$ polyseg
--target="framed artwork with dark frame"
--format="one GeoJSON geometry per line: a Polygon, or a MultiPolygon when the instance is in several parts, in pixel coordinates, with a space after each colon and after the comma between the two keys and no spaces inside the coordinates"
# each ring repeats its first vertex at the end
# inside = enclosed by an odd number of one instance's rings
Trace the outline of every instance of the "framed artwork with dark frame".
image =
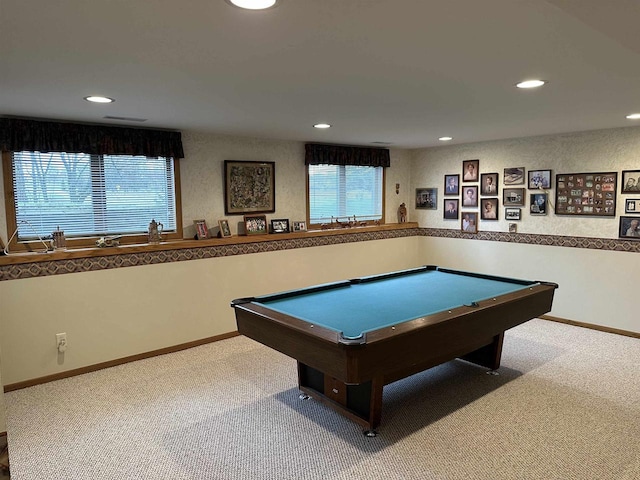
{"type": "Polygon", "coordinates": [[[640,191],[640,170],[623,170],[622,173],[621,185],[622,185],[621,193],[634,193],[640,191]]]}
{"type": "Polygon", "coordinates": [[[462,212],[461,227],[461,231],[469,233],[477,233],[477,226],[478,222],[477,217],[477,212],[462,212]]]}
{"type": "Polygon", "coordinates": [[[230,215],[238,214],[275,212],[275,162],[244,161],[224,160],[224,169],[225,214],[230,215]]]}
{"type": "Polygon", "coordinates": [[[551,170],[530,170],[528,173],[528,189],[547,189],[551,188],[551,170]]]}
{"type": "Polygon", "coordinates": [[[525,202],[525,188],[503,188],[503,206],[524,206],[525,202]]]}
{"type": "Polygon", "coordinates": [[[498,191],[498,173],[487,173],[485,174],[481,174],[481,195],[497,195],[498,191]]]}
{"type": "Polygon", "coordinates": [[[629,213],[634,214],[640,213],[640,198],[636,199],[626,199],[625,202],[625,213],[629,213]]]}
{"type": "Polygon", "coordinates": [[[263,235],[268,233],[266,215],[244,215],[245,231],[246,235],[263,235]]]}
{"type": "Polygon", "coordinates": [[[451,195],[459,195],[459,183],[460,175],[456,174],[445,174],[444,179],[444,196],[451,195]]]}
{"type": "Polygon", "coordinates": [[[617,172],[601,172],[597,173],[573,173],[556,175],[556,199],[555,214],[560,215],[585,216],[615,216],[617,188],[617,172]]]}
{"type": "Polygon", "coordinates": [[[209,231],[205,220],[203,219],[198,219],[200,220],[195,220],[193,221],[196,231],[196,236],[198,240],[209,238],[209,231]]]}
{"type": "Polygon", "coordinates": [[[513,207],[506,207],[505,210],[505,220],[513,221],[520,220],[521,220],[521,208],[513,207]]]}
{"type": "Polygon", "coordinates": [[[478,207],[478,186],[463,186],[463,194],[462,207],[478,207]]]}
{"type": "Polygon", "coordinates": [[[485,198],[481,200],[481,220],[498,220],[498,198],[485,198]]]}
{"type": "Polygon", "coordinates": [[[640,240],[640,217],[621,216],[619,226],[619,238],[638,240],[640,240]]]}
{"type": "Polygon", "coordinates": [[[520,185],[525,183],[525,167],[511,167],[509,168],[505,168],[504,171],[503,181],[504,185],[520,185]]]}
{"type": "Polygon", "coordinates": [[[220,232],[220,236],[223,238],[231,237],[232,236],[228,221],[228,220],[224,219],[218,221],[219,228],[220,232]]]}
{"type": "Polygon", "coordinates": [[[538,215],[540,216],[548,214],[547,213],[548,193],[535,193],[530,195],[530,215],[538,215]]]}
{"type": "Polygon", "coordinates": [[[290,229],[289,220],[287,219],[271,219],[271,233],[277,234],[278,233],[289,233],[290,229]]]}
{"type": "Polygon", "coordinates": [[[456,220],[460,217],[458,216],[459,210],[459,199],[448,199],[444,198],[444,210],[443,219],[454,219],[456,220]]]}
{"type": "Polygon", "coordinates": [[[479,159],[473,160],[467,160],[463,161],[463,165],[462,172],[463,182],[477,182],[479,178],[478,176],[479,166],[479,159]]]}
{"type": "Polygon", "coordinates": [[[437,209],[437,188],[416,188],[416,209],[437,209]]]}

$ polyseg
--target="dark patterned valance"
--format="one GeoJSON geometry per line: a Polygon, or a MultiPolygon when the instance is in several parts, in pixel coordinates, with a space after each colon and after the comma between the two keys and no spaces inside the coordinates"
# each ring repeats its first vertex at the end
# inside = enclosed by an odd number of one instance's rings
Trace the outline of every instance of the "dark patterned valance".
{"type": "Polygon", "coordinates": [[[176,132],[109,126],[79,124],[6,118],[0,118],[0,151],[25,151],[60,152],[115,155],[142,155],[150,157],[164,157],[183,158],[184,156],[180,132],[176,132]]]}
{"type": "Polygon", "coordinates": [[[359,166],[390,167],[390,155],[388,149],[358,147],[316,144],[306,144],[305,149],[305,165],[318,165],[322,164],[331,165],[352,165],[359,166]]]}

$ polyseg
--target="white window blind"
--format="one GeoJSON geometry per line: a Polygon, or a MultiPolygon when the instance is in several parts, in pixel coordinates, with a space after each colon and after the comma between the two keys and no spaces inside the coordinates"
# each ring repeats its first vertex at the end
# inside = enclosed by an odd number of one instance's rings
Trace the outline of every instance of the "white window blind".
{"type": "Polygon", "coordinates": [[[376,220],[382,218],[383,168],[379,167],[326,165],[308,165],[309,185],[309,199],[310,223],[315,224],[331,222],[331,217],[338,217],[342,218],[355,216],[359,220],[376,220]]]}
{"type": "Polygon", "coordinates": [[[153,219],[163,224],[165,232],[176,231],[176,207],[173,159],[159,157],[99,155],[71,153],[14,152],[12,156],[14,201],[19,240],[28,240],[49,235],[59,227],[67,238],[93,236],[147,233],[149,222],[153,219]]]}

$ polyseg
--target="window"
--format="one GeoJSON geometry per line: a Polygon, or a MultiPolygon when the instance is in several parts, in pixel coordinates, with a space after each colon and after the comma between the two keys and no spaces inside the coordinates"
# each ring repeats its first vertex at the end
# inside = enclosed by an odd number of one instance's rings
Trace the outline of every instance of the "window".
{"type": "Polygon", "coordinates": [[[8,228],[17,229],[18,242],[26,242],[48,237],[59,227],[64,232],[69,246],[93,245],[96,237],[111,235],[123,235],[122,243],[145,243],[149,224],[153,218],[163,225],[163,231],[169,234],[167,238],[181,238],[182,234],[177,209],[179,192],[176,191],[177,163],[171,158],[124,155],[92,155],[81,153],[46,153],[23,151],[5,155],[5,176],[9,174],[13,195],[13,205],[8,205],[8,228]]]}
{"type": "Polygon", "coordinates": [[[331,217],[343,219],[355,216],[358,221],[384,220],[383,209],[384,203],[383,199],[384,167],[379,167],[340,165],[308,165],[309,207],[309,224],[314,225],[331,222],[331,217]]]}

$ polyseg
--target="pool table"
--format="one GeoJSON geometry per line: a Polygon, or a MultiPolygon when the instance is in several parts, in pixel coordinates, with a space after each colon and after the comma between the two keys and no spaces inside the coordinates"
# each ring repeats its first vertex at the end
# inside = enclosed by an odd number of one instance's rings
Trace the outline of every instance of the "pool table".
{"type": "Polygon", "coordinates": [[[373,436],[381,420],[383,386],[448,361],[458,358],[495,370],[499,368],[504,331],[550,311],[557,283],[521,280],[448,269],[430,265],[417,268],[256,297],[236,299],[230,304],[235,309],[238,332],[297,360],[299,388],[302,392],[326,404],[363,426],[373,436]]]}

